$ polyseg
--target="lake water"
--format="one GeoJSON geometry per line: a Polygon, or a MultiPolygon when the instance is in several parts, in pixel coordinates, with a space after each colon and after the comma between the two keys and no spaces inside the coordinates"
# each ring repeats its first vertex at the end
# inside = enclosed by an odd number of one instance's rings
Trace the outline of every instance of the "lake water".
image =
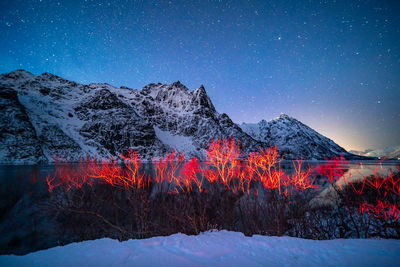
{"type": "MultiPolygon", "coordinates": [[[[33,190],[38,193],[43,193],[43,191],[47,191],[47,186],[45,182],[46,177],[54,172],[54,165],[0,165],[0,192],[1,200],[4,200],[10,192],[10,191],[29,192],[33,190]]],[[[346,171],[345,175],[346,180],[356,181],[376,173],[379,175],[386,176],[391,172],[397,172],[400,161],[388,161],[384,162],[374,161],[358,161],[356,162],[351,162],[348,164],[340,166],[342,168],[346,171]]],[[[291,161],[283,161],[280,166],[286,173],[290,174],[293,170],[291,161]]],[[[326,162],[327,161],[321,161],[317,162],[313,161],[305,161],[303,164],[304,167],[310,166],[315,167],[326,162]]],[[[153,167],[151,164],[144,164],[146,171],[151,174],[153,167]]]]}

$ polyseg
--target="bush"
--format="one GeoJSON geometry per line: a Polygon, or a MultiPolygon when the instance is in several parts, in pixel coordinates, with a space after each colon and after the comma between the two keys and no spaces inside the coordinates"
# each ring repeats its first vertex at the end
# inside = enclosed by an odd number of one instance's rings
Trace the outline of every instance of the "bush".
{"type": "Polygon", "coordinates": [[[100,161],[88,158],[77,164],[57,163],[54,175],[46,178],[51,194],[52,214],[58,218],[64,235],[70,236],[74,240],[92,239],[106,236],[123,240],[131,238],[141,238],[178,233],[195,234],[212,229],[224,229],[242,232],[247,235],[259,234],[268,235],[288,235],[305,238],[320,239],[379,236],[384,237],[399,238],[399,211],[400,179],[398,175],[390,175],[384,178],[369,177],[357,182],[347,181],[343,167],[348,163],[342,158],[336,158],[315,168],[305,167],[302,160],[293,161],[293,173],[285,173],[280,165],[281,161],[277,148],[262,149],[249,155],[246,159],[241,158],[239,144],[233,139],[211,141],[207,154],[206,162],[202,164],[195,158],[185,161],[185,156],[174,151],[165,157],[153,160],[153,169],[146,172],[138,154],[132,150],[125,155],[120,155],[120,161],[113,159],[100,161]],[[315,205],[315,201],[322,188],[324,176],[334,197],[330,203],[315,205]]]}

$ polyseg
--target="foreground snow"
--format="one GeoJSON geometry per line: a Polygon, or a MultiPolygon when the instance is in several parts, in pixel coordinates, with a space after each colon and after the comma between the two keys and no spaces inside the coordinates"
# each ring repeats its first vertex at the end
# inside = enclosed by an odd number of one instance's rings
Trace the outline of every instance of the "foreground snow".
{"type": "Polygon", "coordinates": [[[370,239],[366,240],[342,239],[326,241],[318,241],[287,237],[270,237],[256,235],[252,237],[246,237],[241,233],[224,231],[202,233],[197,236],[189,236],[182,234],[176,234],[166,237],[157,237],[140,240],[131,240],[123,242],[106,238],[97,240],[70,244],[63,247],[57,247],[33,253],[23,256],[0,256],[0,266],[152,266],[196,266],[207,265],[230,266],[322,266],[391,266],[398,266],[400,262],[400,240],[376,240],[370,239]]]}

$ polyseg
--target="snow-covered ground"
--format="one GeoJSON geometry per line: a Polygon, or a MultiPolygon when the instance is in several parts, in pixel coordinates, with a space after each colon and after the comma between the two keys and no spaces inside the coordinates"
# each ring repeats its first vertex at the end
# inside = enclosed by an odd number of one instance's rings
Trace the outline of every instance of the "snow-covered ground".
{"type": "Polygon", "coordinates": [[[16,256],[12,255],[0,256],[0,266],[199,266],[206,265],[229,266],[362,266],[400,266],[400,240],[364,239],[342,239],[326,241],[318,241],[287,237],[270,237],[256,235],[252,237],[246,237],[241,233],[225,231],[205,232],[197,236],[189,236],[182,234],[176,234],[166,237],[157,237],[141,240],[131,240],[123,242],[106,238],[97,240],[70,244],[63,247],[57,247],[33,253],[23,256],[16,256]]]}

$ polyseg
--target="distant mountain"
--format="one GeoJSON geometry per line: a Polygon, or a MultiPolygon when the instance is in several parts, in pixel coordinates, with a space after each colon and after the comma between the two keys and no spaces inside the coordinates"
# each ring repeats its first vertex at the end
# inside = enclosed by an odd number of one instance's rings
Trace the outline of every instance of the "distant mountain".
{"type": "Polygon", "coordinates": [[[280,117],[271,121],[267,121],[263,120],[255,124],[244,123],[240,126],[244,131],[257,140],[277,146],[281,153],[285,154],[285,158],[291,159],[301,157],[308,159],[318,159],[331,158],[334,156],[343,155],[348,158],[356,158],[355,156],[349,153],[330,139],[324,136],[297,120],[283,113],[280,117]]]}
{"type": "Polygon", "coordinates": [[[32,164],[51,161],[57,157],[71,162],[87,154],[105,157],[123,152],[129,148],[136,149],[146,160],[164,154],[169,150],[174,148],[191,156],[196,156],[204,160],[206,147],[210,141],[217,138],[233,137],[241,142],[242,151],[245,155],[262,147],[275,144],[286,158],[302,157],[309,159],[322,159],[342,154],[348,157],[354,157],[327,138],[322,136],[300,122],[287,116],[282,116],[278,119],[270,122],[263,121],[256,125],[245,124],[240,127],[231,120],[227,114],[217,112],[203,86],[191,91],[178,81],[171,84],[150,84],[139,90],[123,87],[119,88],[106,84],[94,84],[84,85],[47,73],[36,76],[24,70],[17,70],[0,76],[0,164],[32,164]]]}
{"type": "Polygon", "coordinates": [[[372,151],[372,149],[367,149],[363,151],[355,150],[350,150],[348,151],[349,153],[361,156],[365,156],[367,153],[372,151]]]}
{"type": "Polygon", "coordinates": [[[372,157],[377,157],[384,158],[382,157],[388,158],[399,159],[400,157],[400,145],[397,146],[387,147],[388,148],[373,150],[366,153],[365,152],[365,156],[372,157]]]}

